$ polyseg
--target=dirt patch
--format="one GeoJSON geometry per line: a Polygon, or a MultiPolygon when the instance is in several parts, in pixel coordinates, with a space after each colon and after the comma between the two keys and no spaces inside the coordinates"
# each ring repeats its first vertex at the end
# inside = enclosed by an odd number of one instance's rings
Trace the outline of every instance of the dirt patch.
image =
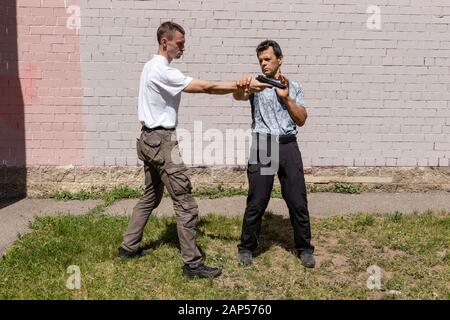
{"type": "Polygon", "coordinates": [[[405,252],[398,250],[392,249],[386,246],[383,246],[382,251],[383,255],[388,259],[393,259],[400,256],[405,256],[406,254],[405,252]]]}

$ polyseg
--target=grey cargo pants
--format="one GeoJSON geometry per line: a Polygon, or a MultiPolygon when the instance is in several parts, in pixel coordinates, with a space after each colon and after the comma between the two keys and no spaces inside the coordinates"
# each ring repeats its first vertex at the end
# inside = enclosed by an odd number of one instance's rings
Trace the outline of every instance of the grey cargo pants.
{"type": "Polygon", "coordinates": [[[139,159],[144,162],[145,180],[145,190],[143,195],[135,206],[121,246],[125,249],[131,251],[136,251],[142,238],[145,227],[151,213],[161,202],[165,185],[172,198],[177,222],[177,230],[183,262],[193,268],[203,264],[203,258],[196,243],[196,231],[198,212],[198,206],[191,192],[191,183],[186,173],[187,169],[181,158],[177,140],[175,130],[160,129],[156,130],[143,129],[140,138],[137,142],[137,151],[139,159]]]}

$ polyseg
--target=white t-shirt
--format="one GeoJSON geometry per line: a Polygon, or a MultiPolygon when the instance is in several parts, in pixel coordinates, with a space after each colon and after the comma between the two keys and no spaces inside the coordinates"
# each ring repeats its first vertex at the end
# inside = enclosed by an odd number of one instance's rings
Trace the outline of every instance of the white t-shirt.
{"type": "Polygon", "coordinates": [[[148,128],[152,128],[160,126],[169,129],[175,128],[177,124],[177,114],[181,98],[181,92],[194,78],[185,76],[182,72],[175,68],[170,67],[167,59],[160,55],[155,55],[152,59],[146,63],[141,74],[139,92],[138,111],[139,121],[148,128]]]}

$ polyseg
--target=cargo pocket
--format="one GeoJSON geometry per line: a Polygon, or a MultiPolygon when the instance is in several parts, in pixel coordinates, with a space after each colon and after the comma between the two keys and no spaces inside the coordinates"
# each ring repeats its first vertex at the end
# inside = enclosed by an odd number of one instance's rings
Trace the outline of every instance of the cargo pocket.
{"type": "Polygon", "coordinates": [[[169,183],[172,190],[174,196],[177,196],[185,194],[190,193],[192,189],[190,179],[186,176],[187,167],[174,167],[172,168],[166,168],[165,170],[167,174],[169,183]]]}
{"type": "Polygon", "coordinates": [[[195,210],[194,213],[197,214],[198,214],[198,206],[196,201],[192,195],[191,193],[188,193],[184,194],[177,196],[177,203],[182,207],[184,211],[189,211],[191,214],[193,210],[195,210]]]}
{"type": "Polygon", "coordinates": [[[252,175],[259,172],[260,168],[261,165],[259,164],[248,164],[247,170],[247,174],[250,175],[252,175]]]}
{"type": "Polygon", "coordinates": [[[141,148],[141,152],[143,156],[147,161],[154,162],[158,164],[162,164],[164,161],[162,154],[161,147],[161,137],[155,134],[149,133],[151,134],[145,134],[141,137],[142,143],[140,143],[141,148]]]}
{"type": "Polygon", "coordinates": [[[136,147],[138,159],[142,161],[146,161],[146,160],[142,152],[141,144],[141,140],[140,139],[136,139],[136,147]]]}

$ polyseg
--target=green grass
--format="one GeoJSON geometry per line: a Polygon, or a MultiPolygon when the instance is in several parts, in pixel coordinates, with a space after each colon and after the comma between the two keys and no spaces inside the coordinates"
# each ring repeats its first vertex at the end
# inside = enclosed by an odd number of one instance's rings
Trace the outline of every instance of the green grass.
{"type": "Polygon", "coordinates": [[[74,193],[67,191],[60,191],[62,192],[57,192],[49,194],[47,198],[58,200],[68,201],[73,200],[84,200],[93,199],[97,199],[101,196],[99,194],[86,191],[82,191],[75,193],[74,193]]]}
{"type": "Polygon", "coordinates": [[[351,193],[349,194],[361,193],[361,191],[359,187],[355,185],[346,183],[336,183],[334,187],[334,192],[337,193],[351,193]]]}
{"type": "MultiPolygon", "coordinates": [[[[81,191],[75,193],[67,191],[62,191],[49,194],[48,198],[65,201],[76,200],[101,199],[108,205],[119,199],[138,198],[142,196],[142,191],[128,186],[122,186],[120,187],[115,187],[112,191],[104,192],[81,191]]],[[[194,188],[192,194],[196,197],[213,199],[225,197],[240,196],[247,196],[248,192],[248,188],[243,186],[239,187],[226,187],[220,184],[213,186],[194,188]]],[[[361,191],[359,187],[351,184],[336,183],[333,189],[323,189],[324,192],[349,193],[360,193],[361,191]]],[[[270,196],[273,198],[282,198],[281,188],[278,186],[274,186],[270,196]]],[[[307,186],[308,192],[309,193],[319,192],[316,186],[313,184],[307,186]]],[[[167,190],[164,190],[164,195],[165,197],[169,196],[167,190]]]]}
{"type": "Polygon", "coordinates": [[[142,192],[136,189],[126,186],[120,186],[122,187],[117,187],[107,192],[95,192],[82,190],[82,191],[74,193],[73,192],[65,191],[57,192],[49,194],[48,197],[52,199],[65,201],[76,200],[101,199],[108,205],[119,199],[136,198],[140,197],[142,194],[142,192]]]}
{"type": "Polygon", "coordinates": [[[138,190],[128,187],[119,187],[107,192],[103,195],[103,199],[106,205],[108,206],[120,199],[123,199],[138,198],[142,196],[142,192],[138,190]]]}
{"type": "MultiPolygon", "coordinates": [[[[49,195],[48,197],[52,199],[65,201],[76,200],[103,199],[107,206],[120,199],[137,198],[142,197],[142,191],[126,186],[124,187],[117,187],[110,191],[102,193],[98,192],[82,191],[75,193],[67,191],[56,192],[49,195]]],[[[213,199],[225,197],[240,196],[247,196],[248,192],[247,188],[241,187],[237,188],[235,187],[225,187],[220,184],[215,186],[202,187],[194,189],[192,193],[195,197],[213,199]]],[[[280,187],[274,186],[271,196],[277,198],[282,198],[280,187]]],[[[169,196],[167,190],[164,190],[164,196],[169,196]]]]}
{"type": "Polygon", "coordinates": [[[260,244],[254,258],[254,266],[243,268],[234,260],[241,229],[241,218],[209,215],[200,219],[198,227],[198,243],[206,255],[206,264],[223,267],[223,275],[217,279],[186,280],[181,275],[181,264],[175,219],[171,217],[157,218],[151,216],[141,244],[150,249],[147,255],[136,260],[124,261],[116,258],[117,250],[128,222],[128,218],[99,215],[45,217],[36,219],[31,225],[33,232],[21,237],[10,249],[0,262],[0,299],[397,299],[450,299],[450,215],[446,213],[431,213],[404,215],[397,212],[384,216],[365,213],[351,217],[343,216],[312,220],[313,243],[316,247],[317,268],[311,270],[303,267],[293,253],[292,229],[288,217],[266,213],[263,220],[260,244]],[[383,270],[381,290],[370,290],[366,287],[367,267],[377,265],[383,270]],[[67,269],[69,265],[78,265],[81,271],[81,290],[68,290],[65,285],[68,278],[67,269]],[[401,291],[393,295],[390,290],[401,291]]]}
{"type": "MultiPolygon", "coordinates": [[[[196,197],[213,199],[217,198],[237,196],[247,196],[248,192],[248,187],[241,187],[237,188],[233,187],[225,187],[219,184],[220,185],[209,187],[204,187],[198,188],[193,190],[193,195],[196,197]]],[[[276,198],[282,198],[281,189],[280,187],[274,186],[273,191],[272,189],[271,197],[276,198]]]]}
{"type": "Polygon", "coordinates": [[[98,199],[102,199],[104,201],[93,208],[88,212],[91,214],[99,214],[103,213],[106,208],[111,205],[116,201],[122,199],[138,198],[142,196],[142,192],[133,188],[125,186],[117,187],[107,192],[98,192],[82,191],[74,193],[67,191],[56,192],[49,195],[48,197],[52,199],[65,201],[78,200],[98,199]]]}

